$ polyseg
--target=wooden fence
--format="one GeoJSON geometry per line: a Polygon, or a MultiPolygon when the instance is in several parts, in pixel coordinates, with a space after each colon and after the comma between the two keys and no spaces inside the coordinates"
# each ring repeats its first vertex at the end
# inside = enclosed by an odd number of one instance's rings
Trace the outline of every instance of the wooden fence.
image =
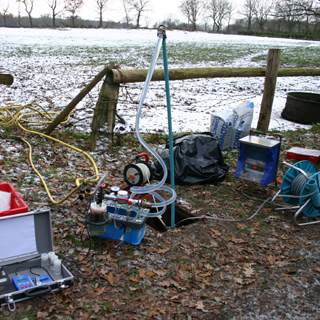
{"type": "MultiPolygon", "coordinates": [[[[105,76],[105,77],[95,109],[92,124],[92,130],[90,144],[90,150],[95,152],[97,140],[101,139],[111,143],[113,139],[113,131],[115,123],[117,103],[118,99],[120,84],[125,83],[144,82],[147,76],[148,70],[120,70],[116,65],[108,65],[74,98],[46,129],[46,134],[50,134],[67,116],[85,95],[105,76]]],[[[287,68],[279,69],[281,49],[270,49],[268,53],[267,68],[205,68],[169,69],[169,81],[205,78],[248,77],[265,77],[264,90],[258,124],[258,131],[267,132],[270,120],[276,84],[277,77],[314,76],[320,76],[320,69],[315,69],[287,68]]],[[[164,70],[155,70],[151,81],[164,81],[164,70]]]]}

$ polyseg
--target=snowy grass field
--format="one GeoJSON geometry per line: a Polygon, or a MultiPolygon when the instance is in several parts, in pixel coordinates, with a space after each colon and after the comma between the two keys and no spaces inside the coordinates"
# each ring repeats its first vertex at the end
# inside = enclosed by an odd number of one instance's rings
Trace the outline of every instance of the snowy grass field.
{"type": "MultiPolygon", "coordinates": [[[[15,104],[24,105],[31,102],[35,102],[48,109],[57,109],[66,106],[94,76],[106,65],[112,62],[120,65],[121,69],[148,69],[157,40],[157,30],[74,29],[18,29],[0,28],[0,73],[11,73],[15,81],[10,87],[0,85],[0,107],[15,104]]],[[[212,67],[265,67],[268,49],[275,48],[281,49],[281,67],[320,67],[320,42],[310,41],[201,33],[197,32],[167,31],[167,45],[169,68],[212,67]]],[[[196,132],[209,130],[210,113],[228,108],[232,108],[246,100],[253,101],[255,105],[254,112],[253,127],[257,125],[265,78],[222,78],[179,81],[171,81],[170,86],[173,126],[173,132],[196,132]]],[[[320,93],[320,77],[289,77],[278,78],[271,122],[269,128],[282,130],[304,128],[308,127],[281,119],[281,112],[285,105],[287,92],[304,91],[320,93]]],[[[150,87],[145,101],[145,105],[140,123],[142,132],[167,132],[167,117],[164,82],[153,82],[150,87]]],[[[143,84],[142,83],[122,85],[120,93],[117,112],[126,120],[126,125],[117,124],[116,129],[124,133],[133,131],[135,122],[136,110],[143,84]]],[[[101,82],[77,106],[71,120],[79,131],[89,132],[94,109],[101,86],[101,82]]],[[[156,68],[162,68],[163,63],[161,54],[156,68]]]]}

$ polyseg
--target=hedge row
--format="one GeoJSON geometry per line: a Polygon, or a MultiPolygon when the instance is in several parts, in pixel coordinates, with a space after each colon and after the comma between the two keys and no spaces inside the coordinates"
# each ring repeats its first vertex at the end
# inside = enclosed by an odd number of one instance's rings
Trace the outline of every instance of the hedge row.
{"type": "Polygon", "coordinates": [[[320,30],[315,30],[317,31],[311,32],[312,31],[296,33],[294,32],[280,32],[272,31],[268,32],[254,31],[239,31],[238,34],[242,35],[246,35],[259,36],[266,37],[287,38],[295,39],[310,40],[319,40],[320,38],[320,30]]]}

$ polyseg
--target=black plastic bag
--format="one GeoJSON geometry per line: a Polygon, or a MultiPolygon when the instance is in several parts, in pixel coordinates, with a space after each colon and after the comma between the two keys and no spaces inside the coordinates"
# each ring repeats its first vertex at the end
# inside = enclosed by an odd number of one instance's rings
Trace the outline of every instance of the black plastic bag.
{"type": "MultiPolygon", "coordinates": [[[[223,178],[227,174],[229,167],[224,162],[219,143],[218,137],[210,133],[203,133],[199,134],[193,134],[180,136],[173,139],[173,145],[175,177],[175,184],[188,185],[213,182],[223,178]]],[[[166,142],[166,148],[160,154],[160,156],[164,161],[168,169],[168,176],[166,182],[170,183],[170,161],[169,142],[166,142]]],[[[161,166],[157,161],[153,166],[154,176],[157,180],[161,180],[163,176],[163,171],[161,166]]]]}

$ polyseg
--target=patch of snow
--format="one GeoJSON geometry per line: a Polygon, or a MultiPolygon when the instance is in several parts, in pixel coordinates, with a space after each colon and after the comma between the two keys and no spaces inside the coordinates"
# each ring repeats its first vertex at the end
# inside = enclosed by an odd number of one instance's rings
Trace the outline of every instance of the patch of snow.
{"type": "MultiPolygon", "coordinates": [[[[94,60],[101,55],[107,61],[121,61],[123,57],[128,56],[136,60],[135,68],[148,68],[157,41],[156,30],[82,29],[68,29],[64,32],[52,29],[0,28],[0,42],[2,46],[0,72],[13,74],[15,82],[10,86],[1,86],[0,105],[5,106],[13,104],[25,105],[31,102],[35,102],[44,107],[56,110],[63,108],[101,71],[102,67],[98,65],[87,65],[86,61],[94,60]],[[20,56],[9,54],[15,50],[28,51],[20,56]]],[[[199,79],[180,81],[170,81],[172,132],[201,132],[209,130],[210,116],[213,112],[232,108],[247,100],[254,102],[254,114],[252,127],[256,128],[258,121],[264,86],[264,77],[254,78],[225,78],[199,79]]],[[[319,42],[288,39],[265,38],[231,35],[214,34],[199,32],[167,31],[167,40],[168,52],[174,57],[175,44],[200,45],[209,49],[219,45],[241,50],[259,46],[257,51],[227,62],[203,61],[196,65],[189,63],[169,62],[169,68],[208,67],[265,67],[266,61],[254,62],[251,58],[267,53],[268,48],[277,48],[284,49],[290,47],[320,46],[319,42]]],[[[312,126],[294,123],[281,118],[281,112],[285,106],[287,93],[294,91],[311,91],[320,94],[320,77],[278,77],[269,129],[289,130],[308,129],[312,126]]],[[[151,82],[144,104],[140,121],[140,132],[164,132],[168,130],[165,84],[161,82],[151,82]]],[[[115,130],[124,133],[134,131],[135,126],[137,105],[142,91],[143,83],[121,85],[117,109],[119,115],[126,121],[125,125],[118,123],[115,130]]],[[[102,81],[76,106],[70,120],[80,132],[90,133],[93,110],[99,95],[102,81]]],[[[160,57],[157,62],[157,68],[163,68],[160,57]]],[[[123,69],[133,67],[122,65],[123,69]]]]}

